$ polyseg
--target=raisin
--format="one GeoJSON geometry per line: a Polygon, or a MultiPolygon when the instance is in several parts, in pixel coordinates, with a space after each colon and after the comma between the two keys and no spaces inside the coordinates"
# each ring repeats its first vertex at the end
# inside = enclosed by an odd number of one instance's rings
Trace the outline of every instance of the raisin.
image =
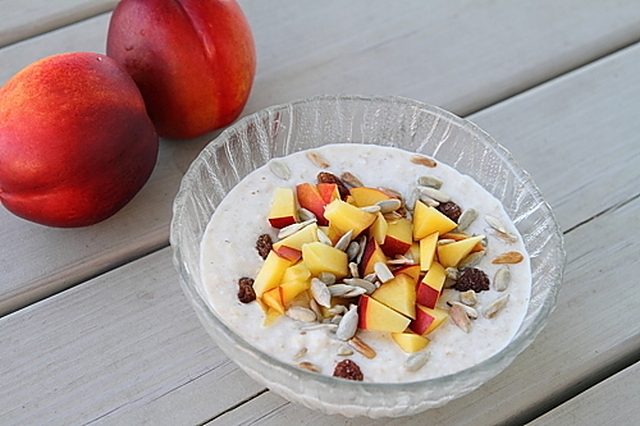
{"type": "Polygon", "coordinates": [[[246,277],[241,277],[238,282],[239,289],[238,294],[238,299],[243,303],[250,303],[256,299],[256,295],[253,287],[254,279],[246,277]]]}
{"type": "Polygon", "coordinates": [[[454,288],[459,291],[473,290],[477,293],[485,290],[489,290],[490,284],[489,277],[482,270],[475,268],[468,268],[461,274],[453,287],[454,288]]]}
{"type": "Polygon", "coordinates": [[[451,201],[441,203],[435,208],[439,211],[445,215],[453,221],[457,223],[459,219],[462,212],[460,207],[455,203],[451,201]]]}
{"type": "Polygon", "coordinates": [[[272,248],[272,237],[268,234],[263,234],[258,237],[256,244],[256,248],[260,256],[265,260],[269,253],[272,248]]]}
{"type": "Polygon", "coordinates": [[[335,175],[331,173],[327,172],[320,172],[317,176],[318,183],[325,183],[336,184],[338,188],[340,196],[343,200],[350,194],[349,190],[341,179],[335,175]]]}
{"type": "Polygon", "coordinates": [[[348,380],[361,381],[363,380],[363,375],[359,367],[356,363],[349,359],[345,359],[337,363],[332,376],[348,379],[348,380]]]}

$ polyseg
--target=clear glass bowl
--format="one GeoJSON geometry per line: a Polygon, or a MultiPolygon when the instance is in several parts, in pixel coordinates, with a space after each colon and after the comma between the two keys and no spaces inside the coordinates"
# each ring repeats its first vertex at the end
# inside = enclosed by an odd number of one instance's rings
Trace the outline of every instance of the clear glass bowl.
{"type": "Polygon", "coordinates": [[[182,287],[203,325],[223,351],[254,379],[285,398],[326,413],[339,413],[346,416],[393,417],[409,415],[440,406],[475,389],[502,371],[530,344],[543,327],[556,302],[565,264],[562,234],[551,209],[530,177],[504,148],[474,124],[436,107],[399,97],[320,96],[265,109],[238,121],[209,144],[194,161],[185,175],[174,203],[170,239],[182,287]],[[312,373],[282,362],[255,348],[226,326],[206,302],[200,272],[200,243],[211,215],[230,189],[246,175],[272,158],[325,144],[342,142],[372,144],[397,147],[434,157],[471,176],[501,201],[521,234],[531,259],[533,282],[530,304],[523,322],[510,344],[497,354],[472,367],[454,374],[433,379],[399,384],[354,382],[312,373]]]}

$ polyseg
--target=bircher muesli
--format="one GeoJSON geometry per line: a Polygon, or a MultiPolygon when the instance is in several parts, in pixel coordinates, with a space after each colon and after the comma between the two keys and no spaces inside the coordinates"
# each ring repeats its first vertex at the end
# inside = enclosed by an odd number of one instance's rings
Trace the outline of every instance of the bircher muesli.
{"type": "Polygon", "coordinates": [[[211,217],[201,245],[202,275],[211,309],[233,330],[257,348],[285,362],[316,373],[369,382],[408,382],[448,375],[477,364],[506,346],[521,324],[529,302],[531,279],[529,259],[521,238],[499,201],[471,178],[430,157],[388,147],[348,143],[329,145],[275,159],[248,175],[230,191],[211,217]]]}

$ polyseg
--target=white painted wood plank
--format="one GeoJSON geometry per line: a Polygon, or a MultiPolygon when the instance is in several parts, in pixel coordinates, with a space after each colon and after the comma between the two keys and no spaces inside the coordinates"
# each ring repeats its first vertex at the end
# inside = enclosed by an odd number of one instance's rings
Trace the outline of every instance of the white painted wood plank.
{"type": "Polygon", "coordinates": [[[167,248],[18,312],[0,319],[0,424],[44,424],[58,425],[85,424],[95,421],[108,424],[197,424],[262,389],[253,381],[239,372],[214,344],[201,326],[182,293],[167,248]]]}
{"type": "Polygon", "coordinates": [[[111,10],[118,0],[3,0],[1,5],[0,22],[0,47],[49,31],[68,25],[73,23],[111,10]]]}
{"type": "MultiPolygon", "coordinates": [[[[526,350],[501,374],[475,391],[438,409],[434,409],[412,417],[377,421],[361,418],[349,420],[349,426],[380,425],[469,425],[522,424],[530,415],[534,417],[568,398],[581,389],[584,384],[601,379],[598,375],[614,372],[631,357],[636,357],[640,348],[640,325],[636,320],[640,314],[640,294],[636,290],[636,278],[640,272],[640,268],[636,260],[640,255],[640,244],[629,241],[628,236],[640,233],[640,225],[635,219],[640,212],[640,199],[636,199],[624,206],[606,213],[567,235],[568,264],[566,282],[560,294],[558,304],[547,326],[532,345],[526,350]]],[[[262,425],[274,425],[294,424],[293,419],[303,419],[306,425],[338,424],[346,421],[340,415],[327,416],[285,401],[269,392],[215,419],[210,425],[240,424],[256,422],[262,425]]],[[[617,391],[612,397],[624,398],[624,393],[617,391]]]]}
{"type": "MultiPolygon", "coordinates": [[[[404,95],[444,106],[461,113],[495,101],[530,84],[543,80],[637,37],[640,3],[623,0],[614,6],[595,3],[587,7],[580,1],[548,2],[532,11],[515,7],[512,1],[451,3],[447,2],[406,2],[401,9],[388,6],[387,2],[287,2],[269,2],[241,1],[253,29],[258,46],[259,64],[255,87],[245,114],[269,105],[317,93],[351,92],[404,95]]],[[[171,204],[182,174],[191,160],[205,144],[206,137],[187,142],[163,141],[158,166],[147,186],[124,210],[106,222],[90,228],[78,230],[47,229],[21,220],[0,208],[1,238],[10,251],[0,259],[0,315],[46,296],[152,250],[167,244],[171,204]]],[[[4,83],[11,75],[27,64],[41,57],[64,51],[85,50],[103,52],[109,14],[0,49],[0,82],[4,83]]]]}
{"type": "Polygon", "coordinates": [[[537,426],[550,425],[559,426],[581,424],[590,424],[604,426],[612,425],[640,424],[640,406],[637,402],[637,396],[640,392],[640,362],[631,366],[563,404],[530,423],[530,426],[537,426]]]}
{"type": "MultiPolygon", "coordinates": [[[[173,424],[194,423],[218,416],[212,424],[232,424],[259,419],[265,424],[295,424],[300,418],[312,424],[345,423],[344,418],[324,416],[293,405],[268,392],[225,414],[224,410],[261,391],[237,369],[222,373],[203,374],[216,352],[185,305],[166,249],[0,320],[0,358],[9,357],[9,364],[0,359],[0,383],[10,383],[0,388],[0,413],[7,413],[2,421],[40,418],[93,420],[98,417],[109,423],[168,423],[167,413],[173,413],[173,424]],[[214,406],[206,397],[221,387],[235,396],[214,406]],[[46,386],[59,391],[42,392],[42,371],[49,371],[46,386]],[[185,358],[189,354],[202,353],[182,365],[169,360],[185,358]],[[157,374],[170,376],[155,382],[145,380],[157,374]],[[131,372],[149,370],[143,381],[131,372]],[[96,388],[105,389],[100,399],[90,392],[96,388]],[[159,391],[163,401],[150,403],[159,391]],[[39,404],[28,403],[35,394],[39,404]],[[89,372],[80,379],[77,375],[85,369],[89,372]],[[59,407],[54,412],[40,407],[59,407]],[[152,293],[153,301],[143,294],[152,293]],[[112,352],[102,355],[112,345],[112,352]]],[[[605,374],[639,351],[640,324],[635,320],[640,314],[640,293],[635,292],[640,245],[629,237],[639,233],[640,198],[629,197],[626,203],[610,209],[571,231],[567,237],[568,264],[567,279],[549,324],[536,341],[504,373],[471,394],[444,407],[415,417],[378,424],[494,424],[517,419],[518,415],[537,408],[551,407],[594,378],[594,372],[605,374]]],[[[586,123],[594,129],[602,125],[630,129],[629,134],[621,130],[608,144],[610,149],[637,144],[634,124],[628,115],[606,116],[599,112],[613,108],[631,114],[638,109],[639,97],[633,95],[637,81],[626,77],[622,70],[633,70],[640,59],[640,48],[633,48],[576,75],[587,88],[599,85],[618,96],[602,97],[600,91],[592,91],[588,109],[581,103],[570,103],[565,113],[550,121],[542,121],[532,132],[514,141],[510,149],[520,149],[544,137],[547,125],[571,135],[577,123],[586,123]]],[[[548,105],[535,101],[549,90],[566,97],[562,89],[569,80],[560,85],[553,84],[504,103],[511,112],[510,119],[501,121],[504,133],[528,123],[531,113],[548,105]]],[[[575,194],[574,202],[601,190],[600,185],[609,186],[606,177],[617,172],[617,158],[601,157],[610,164],[599,172],[605,179],[586,187],[580,180],[567,180],[568,188],[550,187],[545,192],[551,197],[564,190],[575,194]]],[[[601,145],[598,132],[586,133],[581,145],[576,146],[567,167],[580,167],[601,145]]],[[[542,184],[552,179],[555,154],[542,149],[532,171],[542,184]]],[[[629,155],[629,170],[640,167],[640,155],[629,155]]],[[[349,424],[373,424],[359,418],[349,424]]],[[[570,221],[572,208],[564,213],[570,221]]]]}

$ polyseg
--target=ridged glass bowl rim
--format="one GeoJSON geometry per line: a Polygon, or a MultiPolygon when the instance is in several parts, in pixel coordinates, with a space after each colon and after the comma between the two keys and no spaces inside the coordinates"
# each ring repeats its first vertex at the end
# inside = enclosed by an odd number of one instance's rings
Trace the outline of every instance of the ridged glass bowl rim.
{"type": "Polygon", "coordinates": [[[201,319],[205,321],[245,353],[250,353],[258,361],[280,371],[286,375],[288,380],[299,380],[307,382],[316,382],[329,385],[338,392],[363,392],[377,394],[382,393],[391,395],[396,390],[404,392],[419,391],[428,388],[436,388],[443,384],[468,380],[491,366],[500,365],[497,374],[531,343],[544,326],[547,318],[554,308],[562,279],[566,255],[563,246],[563,236],[552,210],[527,172],[521,168],[511,154],[488,134],[469,120],[463,119],[441,108],[399,96],[321,95],[268,107],[241,119],[229,127],[207,145],[192,163],[183,178],[173,205],[173,216],[170,227],[170,242],[173,249],[173,262],[178,271],[182,288],[201,319]],[[551,287],[541,308],[526,330],[519,330],[515,338],[501,351],[473,366],[453,374],[412,382],[390,383],[355,382],[310,372],[279,360],[251,345],[232,330],[212,312],[196,288],[188,268],[184,267],[181,252],[181,232],[184,211],[183,207],[190,194],[190,188],[197,176],[197,170],[204,165],[207,151],[221,149],[232,134],[237,133],[257,119],[266,119],[276,113],[299,107],[310,107],[319,102],[338,102],[342,100],[367,103],[376,102],[386,104],[404,104],[429,112],[464,128],[469,132],[474,134],[507,163],[526,186],[528,191],[547,212],[555,224],[554,237],[557,241],[558,262],[555,272],[555,285],[551,287]]]}

